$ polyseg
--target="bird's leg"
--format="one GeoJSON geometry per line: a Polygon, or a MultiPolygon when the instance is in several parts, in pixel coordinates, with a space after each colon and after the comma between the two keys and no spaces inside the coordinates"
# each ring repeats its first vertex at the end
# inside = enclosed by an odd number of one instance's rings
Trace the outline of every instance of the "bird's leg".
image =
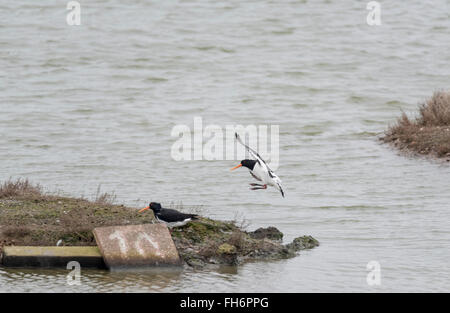
{"type": "Polygon", "coordinates": [[[248,185],[252,186],[256,186],[263,187],[263,185],[261,184],[255,183],[251,183],[248,185]]]}
{"type": "Polygon", "coordinates": [[[267,189],[267,185],[258,185],[261,187],[254,187],[251,188],[249,189],[254,190],[267,189]]]}

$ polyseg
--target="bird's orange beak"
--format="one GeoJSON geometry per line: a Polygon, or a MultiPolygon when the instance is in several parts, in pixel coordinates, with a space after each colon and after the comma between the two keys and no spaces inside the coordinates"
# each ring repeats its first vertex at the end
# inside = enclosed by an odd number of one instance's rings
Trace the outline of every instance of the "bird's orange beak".
{"type": "Polygon", "coordinates": [[[236,169],[242,166],[242,164],[240,164],[236,166],[229,170],[231,171],[236,169]]]}
{"type": "Polygon", "coordinates": [[[141,213],[144,212],[144,211],[149,209],[151,207],[148,206],[144,208],[143,208],[137,212],[141,213]]]}

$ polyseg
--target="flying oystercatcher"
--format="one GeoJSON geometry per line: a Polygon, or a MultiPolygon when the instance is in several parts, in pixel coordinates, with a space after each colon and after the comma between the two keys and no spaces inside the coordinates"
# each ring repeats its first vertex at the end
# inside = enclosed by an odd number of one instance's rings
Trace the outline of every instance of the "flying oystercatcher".
{"type": "Polygon", "coordinates": [[[188,223],[189,221],[194,220],[199,218],[199,216],[195,214],[186,214],[173,209],[162,208],[161,203],[151,202],[148,206],[140,210],[139,209],[139,213],[143,212],[146,210],[151,209],[155,216],[158,221],[166,223],[170,227],[175,227],[182,226],[188,223]]]}
{"type": "Polygon", "coordinates": [[[257,152],[248,146],[243,143],[239,135],[235,132],[235,136],[238,142],[244,146],[248,150],[250,154],[255,160],[248,159],[242,160],[240,164],[232,168],[231,170],[234,170],[240,167],[247,167],[249,170],[251,175],[257,180],[262,182],[262,184],[253,183],[249,184],[253,187],[249,188],[252,190],[267,189],[268,184],[269,185],[274,187],[280,191],[284,198],[284,191],[283,191],[280,178],[270,169],[266,163],[260,156],[257,152]]]}

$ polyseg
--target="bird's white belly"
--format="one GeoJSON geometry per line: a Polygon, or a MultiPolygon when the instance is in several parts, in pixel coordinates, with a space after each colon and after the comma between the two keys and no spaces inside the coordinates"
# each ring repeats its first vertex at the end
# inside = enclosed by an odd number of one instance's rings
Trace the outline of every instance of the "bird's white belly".
{"type": "Polygon", "coordinates": [[[267,171],[264,171],[262,167],[258,164],[257,163],[252,171],[253,174],[261,180],[263,184],[274,186],[274,182],[267,171]]]}
{"type": "Polygon", "coordinates": [[[186,225],[187,223],[191,221],[191,218],[186,219],[182,221],[176,222],[167,222],[162,220],[157,217],[155,218],[159,221],[158,222],[166,224],[169,228],[178,227],[186,225]]]}

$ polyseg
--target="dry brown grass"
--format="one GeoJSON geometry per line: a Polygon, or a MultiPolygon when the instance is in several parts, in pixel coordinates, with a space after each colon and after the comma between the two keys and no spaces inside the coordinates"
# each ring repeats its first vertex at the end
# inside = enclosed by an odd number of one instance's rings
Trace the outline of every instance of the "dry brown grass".
{"type": "Polygon", "coordinates": [[[237,212],[237,210],[234,214],[234,217],[232,221],[231,221],[233,225],[234,225],[239,229],[244,230],[248,229],[251,224],[251,223],[245,216],[242,212],[237,212]]]}
{"type": "Polygon", "coordinates": [[[419,106],[419,116],[412,120],[403,112],[397,123],[389,128],[382,140],[387,143],[391,143],[399,149],[406,149],[421,154],[432,155],[438,157],[450,157],[450,92],[442,92],[437,92],[427,101],[419,106]]]}
{"type": "Polygon", "coordinates": [[[113,204],[115,196],[105,193],[98,192],[95,202],[80,198],[74,198],[45,194],[39,185],[33,185],[27,179],[10,180],[0,184],[0,246],[7,244],[26,245],[55,245],[58,240],[62,239],[64,245],[96,245],[91,231],[96,227],[119,225],[126,225],[148,223],[153,221],[152,213],[141,214],[135,209],[113,204]]]}
{"type": "Polygon", "coordinates": [[[241,231],[236,230],[234,231],[233,231],[228,241],[229,244],[236,247],[238,251],[244,250],[245,248],[245,243],[246,237],[245,239],[246,234],[245,233],[241,231]]]}
{"type": "Polygon", "coordinates": [[[171,201],[167,207],[167,208],[174,209],[180,211],[184,213],[199,215],[205,215],[207,214],[207,210],[201,205],[195,205],[185,206],[182,201],[176,202],[171,201]]]}
{"type": "Polygon", "coordinates": [[[425,103],[420,106],[420,115],[416,122],[420,126],[450,126],[450,92],[435,92],[431,99],[430,99],[425,103]]]}
{"type": "Polygon", "coordinates": [[[20,179],[14,180],[10,179],[0,184],[0,199],[4,198],[19,197],[21,198],[26,197],[39,197],[43,195],[42,188],[41,186],[37,184],[35,185],[31,184],[28,179],[24,179],[18,178],[20,179]]]}
{"type": "Polygon", "coordinates": [[[116,195],[113,193],[103,192],[102,194],[101,189],[101,185],[98,185],[96,196],[94,202],[97,204],[109,205],[113,205],[116,201],[116,195]]]}

